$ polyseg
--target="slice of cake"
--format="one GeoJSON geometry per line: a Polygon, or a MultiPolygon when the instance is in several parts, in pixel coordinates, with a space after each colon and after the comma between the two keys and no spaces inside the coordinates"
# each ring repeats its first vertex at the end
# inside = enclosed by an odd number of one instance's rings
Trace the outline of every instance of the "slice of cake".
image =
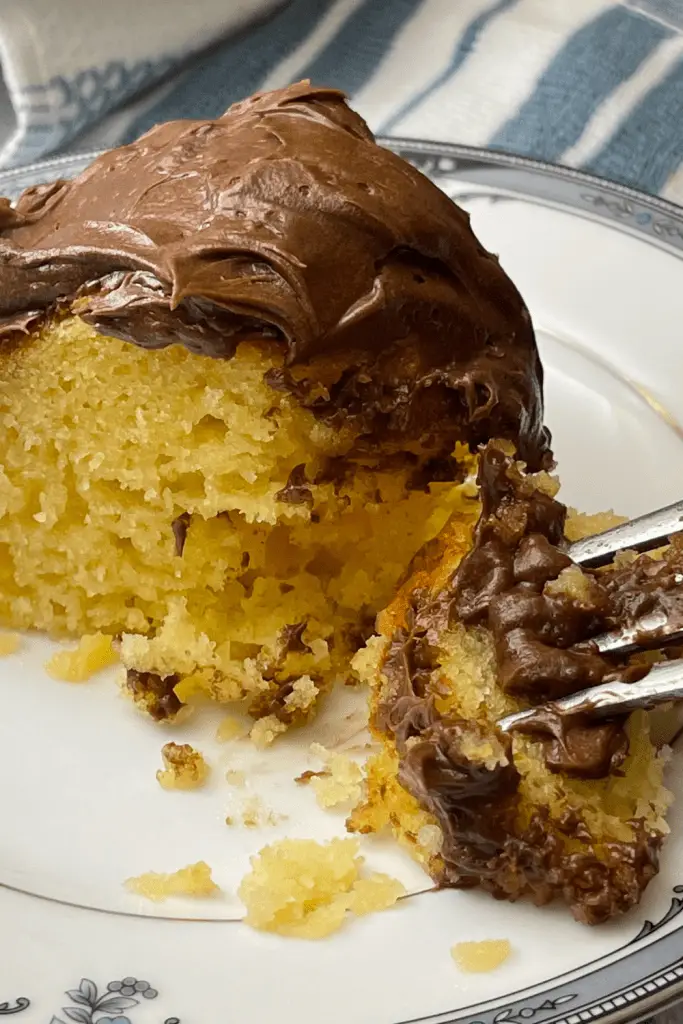
{"type": "Polygon", "coordinates": [[[376,145],[367,127],[336,91],[299,84],[237,104],[216,121],[183,121],[160,125],[135,143],[100,156],[78,179],[28,189],[14,207],[0,199],[0,623],[72,636],[102,632],[119,637],[129,691],[154,718],[171,718],[197,692],[225,702],[245,700],[269,736],[310,715],[319,693],[348,668],[348,657],[371,632],[376,611],[388,603],[410,560],[459,507],[464,454],[494,436],[510,440],[533,470],[550,460],[542,419],[541,370],[528,311],[496,259],[478,244],[465,214],[414,168],[376,145]]]}
{"type": "Polygon", "coordinates": [[[558,485],[547,473],[527,474],[504,442],[490,442],[479,458],[478,487],[462,485],[460,511],[415,561],[412,574],[379,620],[380,631],[356,657],[357,670],[371,684],[374,728],[384,747],[369,765],[367,794],[348,822],[352,830],[370,833],[388,825],[441,885],[482,888],[503,899],[530,898],[539,905],[561,897],[581,922],[600,923],[633,907],[657,870],[659,848],[668,829],[664,819],[671,796],[662,785],[666,756],[653,744],[645,711],[607,722],[562,714],[546,703],[612,678],[641,679],[650,664],[641,654],[631,665],[601,657],[590,638],[655,610],[669,612],[683,604],[678,582],[683,571],[683,546],[674,542],[660,557],[625,555],[604,570],[586,571],[571,563],[563,543],[606,527],[593,517],[567,519],[567,509],[554,497],[558,485]],[[498,720],[511,712],[544,705],[543,709],[511,737],[495,727],[498,720]]]}

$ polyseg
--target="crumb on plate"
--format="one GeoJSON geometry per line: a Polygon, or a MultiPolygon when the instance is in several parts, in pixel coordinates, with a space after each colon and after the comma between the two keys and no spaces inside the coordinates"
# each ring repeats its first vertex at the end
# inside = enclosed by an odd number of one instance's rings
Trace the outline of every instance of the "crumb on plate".
{"type": "Polygon", "coordinates": [[[16,633],[4,632],[0,634],[0,657],[8,656],[16,653],[21,645],[21,636],[16,633]]]}
{"type": "MultiPolygon", "coordinates": [[[[226,816],[225,823],[230,826],[241,824],[247,828],[256,828],[275,825],[286,819],[286,815],[279,814],[267,807],[258,795],[247,797],[238,813],[232,813],[226,816]]],[[[235,773],[240,775],[243,773],[235,773]]]]}
{"type": "Polygon", "coordinates": [[[287,725],[281,721],[274,715],[268,715],[256,721],[251,728],[250,737],[255,746],[262,749],[271,745],[278,736],[287,730],[287,725]]]}
{"type": "Polygon", "coordinates": [[[400,881],[384,873],[376,873],[366,878],[359,878],[355,883],[350,895],[348,909],[357,916],[361,916],[388,908],[395,904],[398,900],[406,894],[405,888],[400,881]]]}
{"type": "Polygon", "coordinates": [[[481,973],[494,970],[507,960],[511,952],[511,946],[508,939],[493,939],[492,940],[472,941],[456,943],[451,950],[451,954],[458,967],[463,971],[471,973],[481,973]]]}
{"type": "Polygon", "coordinates": [[[204,784],[209,774],[209,767],[202,754],[188,744],[177,744],[173,742],[168,742],[161,749],[162,758],[165,768],[156,772],[157,780],[163,789],[189,790],[198,788],[204,784]]]}
{"type": "Polygon", "coordinates": [[[246,828],[256,828],[265,825],[276,825],[279,821],[284,820],[284,816],[278,814],[266,806],[258,795],[246,798],[242,812],[242,822],[246,828]]]}
{"type": "Polygon", "coordinates": [[[54,679],[71,682],[83,682],[101,670],[114,664],[119,660],[117,652],[113,648],[111,636],[98,632],[97,633],[83,636],[76,648],[57,651],[45,664],[46,671],[54,679]]]}
{"type": "Polygon", "coordinates": [[[359,877],[364,858],[359,855],[359,840],[335,838],[324,844],[311,839],[285,839],[265,847],[251,859],[251,871],[243,878],[238,892],[247,910],[245,922],[254,928],[277,933],[284,936],[312,939],[325,937],[341,927],[348,913],[365,914],[391,906],[406,892],[400,882],[385,875],[373,875],[364,879],[359,877]]]}
{"type": "Polygon", "coordinates": [[[161,901],[170,896],[180,895],[201,898],[212,896],[219,891],[219,887],[212,879],[210,866],[203,860],[170,873],[149,872],[126,880],[125,885],[129,891],[153,901],[161,901]]]}
{"type": "Polygon", "coordinates": [[[311,777],[310,782],[315,791],[318,804],[323,808],[328,809],[349,802],[356,802],[360,799],[363,774],[361,766],[345,754],[327,750],[324,746],[314,743],[310,749],[312,754],[322,760],[326,766],[326,774],[311,777]]]}

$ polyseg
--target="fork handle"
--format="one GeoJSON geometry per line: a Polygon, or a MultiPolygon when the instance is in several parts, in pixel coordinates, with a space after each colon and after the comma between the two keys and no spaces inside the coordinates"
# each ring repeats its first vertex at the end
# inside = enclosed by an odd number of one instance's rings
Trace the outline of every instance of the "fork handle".
{"type": "MultiPolygon", "coordinates": [[[[607,682],[553,702],[548,705],[564,714],[585,714],[594,719],[628,713],[637,709],[650,709],[662,704],[683,699],[683,659],[655,665],[643,679],[635,683],[607,682]]],[[[537,713],[538,707],[506,716],[498,722],[498,728],[506,732],[537,713]]]]}
{"type": "Polygon", "coordinates": [[[621,524],[597,535],[580,540],[569,545],[567,553],[574,563],[590,567],[596,567],[610,563],[616,553],[626,550],[646,551],[654,549],[664,544],[672,536],[683,531],[683,501],[678,501],[666,507],[621,524]]]}

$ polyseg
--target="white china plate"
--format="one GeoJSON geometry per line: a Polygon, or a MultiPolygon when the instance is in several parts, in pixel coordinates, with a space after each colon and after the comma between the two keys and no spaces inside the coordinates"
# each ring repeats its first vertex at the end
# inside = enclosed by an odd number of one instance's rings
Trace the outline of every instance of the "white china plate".
{"type": "MultiPolygon", "coordinates": [[[[42,668],[53,645],[44,639],[26,638],[18,654],[0,660],[0,1014],[24,1024],[220,1024],[276,1021],[280,1024],[391,1024],[462,1021],[480,1024],[577,1024],[641,1019],[683,997],[683,801],[675,806],[660,873],[638,910],[616,923],[592,929],[576,924],[564,908],[501,904],[478,892],[429,892],[429,879],[388,840],[363,840],[368,867],[402,878],[411,894],[395,909],[354,921],[326,941],[304,942],[253,932],[239,920],[243,909],[235,892],[252,853],[284,834],[320,838],[344,834],[344,813],[320,811],[309,788],[295,786],[294,775],[317,764],[307,749],[313,740],[357,751],[364,742],[362,693],[341,692],[310,730],[286,737],[263,755],[245,741],[219,745],[214,738],[216,716],[208,712],[170,732],[143,719],[119,694],[111,672],[81,686],[54,682],[42,668]],[[208,861],[223,892],[218,899],[147,904],[123,889],[123,879],[147,870],[170,871],[201,859],[208,861]],[[170,738],[198,745],[213,766],[211,784],[196,793],[164,793],[155,780],[162,744],[170,738]],[[509,938],[514,953],[497,971],[481,975],[460,973],[449,954],[454,942],[489,938],[509,938]],[[250,794],[287,819],[255,829],[225,825],[225,815],[239,813],[250,794]],[[227,768],[247,771],[248,789],[232,789],[224,778],[227,768]]],[[[547,420],[553,432],[566,501],[590,512],[612,507],[633,515],[681,497],[683,474],[683,213],[671,205],[587,176],[517,158],[451,146],[391,139],[387,144],[418,165],[471,212],[475,230],[515,279],[532,312],[546,369],[547,420]]],[[[71,157],[0,175],[0,195],[14,196],[26,185],[76,173],[90,157],[71,157]]],[[[668,784],[683,798],[683,749],[673,757],[668,784]]]]}

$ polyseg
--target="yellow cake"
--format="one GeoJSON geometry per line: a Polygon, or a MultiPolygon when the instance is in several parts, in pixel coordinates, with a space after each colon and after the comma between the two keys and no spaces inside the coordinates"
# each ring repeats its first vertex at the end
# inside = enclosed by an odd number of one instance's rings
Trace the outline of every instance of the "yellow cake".
{"type": "Polygon", "coordinates": [[[179,346],[151,352],[99,334],[73,316],[48,325],[35,335],[0,352],[0,406],[3,428],[0,486],[0,617],[14,627],[44,629],[55,635],[77,635],[101,630],[122,635],[121,652],[126,667],[181,682],[181,695],[201,687],[219,700],[233,701],[247,695],[278,712],[305,713],[315,699],[315,688],[334,670],[344,672],[348,650],[372,624],[373,613],[387,602],[410,556],[445,523],[454,487],[446,481],[418,491],[407,486],[415,467],[349,466],[349,478],[299,484],[300,501],[289,483],[301,465],[312,480],[348,451],[353,435],[321,423],[288,394],[273,391],[263,379],[268,370],[282,361],[276,346],[243,343],[229,362],[191,354],[179,346]],[[279,700],[280,679],[296,679],[311,678],[298,703],[291,685],[279,700]]]}
{"type": "Polygon", "coordinates": [[[368,636],[414,554],[441,529],[453,511],[465,453],[495,433],[511,440],[536,468],[549,458],[547,433],[542,428],[541,371],[528,312],[503,270],[472,234],[467,216],[416,170],[379,146],[339,93],[300,84],[239,103],[216,121],[163,124],[134,144],[101,156],[79,178],[27,190],[15,206],[0,200],[0,623],[74,638],[99,632],[117,637],[129,692],[155,719],[170,718],[200,694],[225,703],[244,700],[270,740],[290,723],[305,720],[332,679],[349,675],[349,657],[368,636]]]}

